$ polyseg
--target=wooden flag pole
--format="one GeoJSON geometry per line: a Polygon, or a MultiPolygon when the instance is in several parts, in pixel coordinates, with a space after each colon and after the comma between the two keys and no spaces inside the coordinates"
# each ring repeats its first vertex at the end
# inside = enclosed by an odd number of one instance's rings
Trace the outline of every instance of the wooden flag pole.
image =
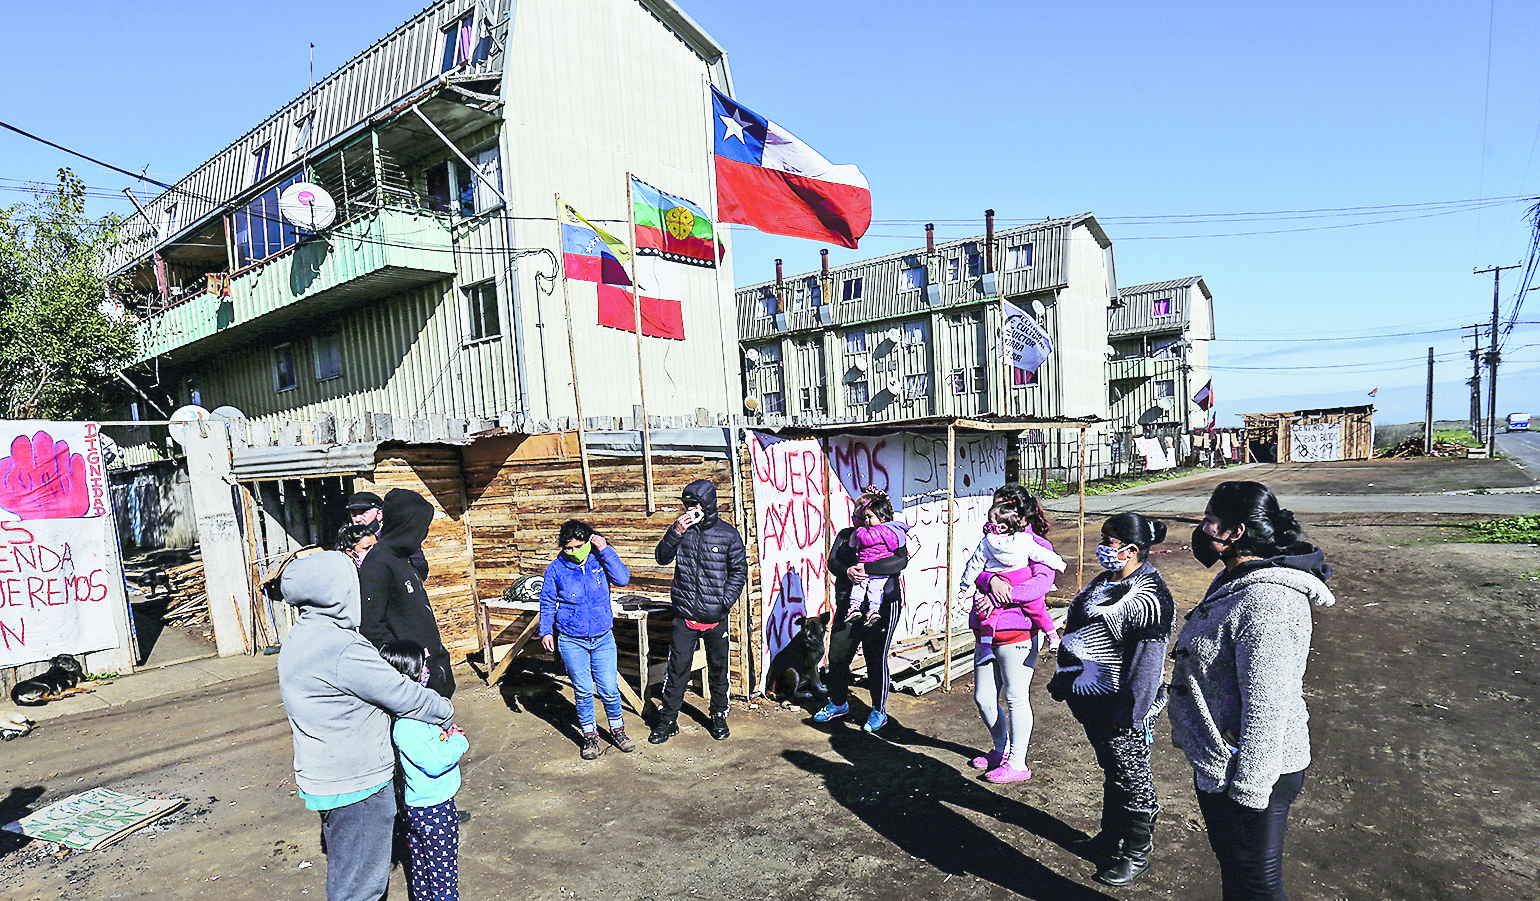
{"type": "Polygon", "coordinates": [[[946,600],[943,676],[943,691],[950,691],[952,680],[952,650],[954,597],[953,576],[954,507],[956,448],[956,425],[955,418],[947,424],[947,458],[946,475],[947,481],[946,504],[946,515],[947,535],[945,553],[945,569],[946,587],[942,595],[946,600]]]}
{"type": "Polygon", "coordinates": [[[714,113],[715,108],[709,76],[702,75],[706,113],[707,137],[708,208],[711,214],[715,259],[713,263],[714,288],[722,346],[725,395],[724,404],[727,414],[737,413],[735,378],[740,369],[735,359],[737,352],[737,338],[735,301],[731,312],[723,300],[722,267],[725,231],[718,205],[714,147],[717,122],[714,113]],[[730,330],[729,322],[734,324],[730,330]]]}
{"type": "MultiPolygon", "coordinates": [[[[579,382],[578,367],[573,326],[573,319],[569,288],[564,266],[564,254],[558,253],[558,266],[562,284],[568,343],[575,403],[580,463],[587,509],[591,512],[595,509],[588,454],[586,450],[585,427],[579,382]]],[[[563,245],[564,206],[558,191],[556,198],[558,217],[558,248],[563,245]]]]}
{"type": "Polygon", "coordinates": [[[643,449],[645,508],[649,515],[657,511],[654,502],[654,479],[649,417],[647,411],[643,357],[643,346],[642,319],[637,281],[640,259],[635,218],[632,174],[627,171],[627,203],[632,255],[632,267],[630,291],[633,307],[636,338],[640,401],[640,425],[643,449]]]}
{"type": "Polygon", "coordinates": [[[1081,426],[1079,436],[1079,459],[1078,474],[1079,488],[1078,492],[1079,500],[1078,520],[1079,548],[1077,560],[1077,592],[1084,587],[1085,545],[1085,514],[1086,462],[1085,458],[1087,442],[1087,427],[1081,426]]]}

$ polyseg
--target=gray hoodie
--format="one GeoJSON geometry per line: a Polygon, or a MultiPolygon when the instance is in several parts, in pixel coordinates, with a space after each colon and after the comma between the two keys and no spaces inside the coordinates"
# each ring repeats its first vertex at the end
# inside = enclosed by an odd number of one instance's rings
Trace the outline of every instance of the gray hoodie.
{"type": "Polygon", "coordinates": [[[293,732],[296,782],[307,795],[335,795],[364,790],[391,780],[396,758],[390,737],[391,715],[442,725],[452,722],[453,708],[448,700],[406,678],[381,658],[377,649],[358,632],[361,610],[358,576],[352,560],[338,551],[314,553],[287,566],[280,581],[285,601],[297,609],[299,617],[283,643],[279,664],[280,691],[293,732]]]}
{"type": "Polygon", "coordinates": [[[1189,613],[1175,646],[1169,709],[1174,743],[1184,751],[1194,769],[1198,788],[1205,792],[1224,792],[1240,805],[1265,810],[1278,777],[1305,769],[1311,761],[1307,711],[1302,686],[1312,635],[1312,606],[1329,607],[1336,600],[1322,579],[1330,574],[1319,551],[1309,547],[1306,552],[1247,566],[1233,573],[1220,573],[1203,601],[1189,613]]]}

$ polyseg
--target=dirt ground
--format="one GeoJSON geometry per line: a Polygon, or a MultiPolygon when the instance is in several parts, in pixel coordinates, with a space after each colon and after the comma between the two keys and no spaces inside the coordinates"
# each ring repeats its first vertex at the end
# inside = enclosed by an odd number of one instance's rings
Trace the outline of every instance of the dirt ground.
{"type": "MultiPolygon", "coordinates": [[[[1160,723],[1154,767],[1164,803],[1152,873],[1128,889],[1106,889],[1090,881],[1093,866],[1065,848],[1095,824],[1100,778],[1079,727],[1037,685],[1031,781],[999,788],[980,781],[966,763],[985,740],[965,678],[949,693],[893,697],[892,722],[878,738],[858,731],[866,709],[858,703],[850,721],[815,727],[805,711],[735,703],[729,741],[712,742],[698,715],[667,745],[585,762],[578,758],[569,697],[545,677],[527,675],[494,690],[462,667],[456,705],[473,744],[463,767],[461,880],[465,898],[658,899],[684,897],[743,899],[1219,898],[1218,876],[1194,802],[1190,770],[1160,723]]],[[[1315,759],[1291,818],[1286,871],[1292,897],[1303,899],[1540,898],[1540,660],[1540,548],[1453,543],[1455,516],[1345,514],[1309,518],[1305,524],[1336,566],[1337,606],[1319,612],[1307,682],[1315,759]]],[[[48,722],[27,739],[0,745],[0,771],[11,788],[0,814],[7,819],[91,786],[188,797],[186,810],[99,853],[52,856],[52,846],[0,844],[0,883],[13,898],[323,898],[317,819],[294,797],[289,731],[271,673],[193,693],[48,722]]],[[[1155,558],[1185,613],[1209,581],[1185,547],[1193,519],[1171,518],[1171,540],[1155,558]]],[[[1321,494],[1354,476],[1320,469],[1320,480],[1288,473],[1290,492],[1321,494]]],[[[1424,468],[1417,483],[1471,480],[1446,462],[1424,468]]],[[[405,898],[398,870],[392,891],[405,898]]],[[[1054,671],[1045,660],[1038,684],[1054,671]]]]}

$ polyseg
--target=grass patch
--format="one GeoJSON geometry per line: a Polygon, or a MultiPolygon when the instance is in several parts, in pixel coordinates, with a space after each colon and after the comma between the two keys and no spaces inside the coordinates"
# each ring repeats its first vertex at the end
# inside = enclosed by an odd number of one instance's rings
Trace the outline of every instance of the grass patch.
{"type": "Polygon", "coordinates": [[[1470,447],[1485,447],[1485,441],[1474,437],[1469,429],[1435,429],[1433,436],[1435,444],[1441,443],[1454,444],[1470,447]]]}
{"type": "MultiPolygon", "coordinates": [[[[1112,477],[1086,482],[1086,496],[1094,496],[1168,480],[1201,471],[1194,468],[1179,468],[1130,476],[1112,477]]],[[[1072,482],[1049,481],[1040,496],[1045,500],[1078,495],[1078,483],[1072,482]]]]}
{"type": "Polygon", "coordinates": [[[1467,540],[1485,543],[1515,543],[1540,544],[1540,513],[1472,523],[1465,526],[1467,540]]]}

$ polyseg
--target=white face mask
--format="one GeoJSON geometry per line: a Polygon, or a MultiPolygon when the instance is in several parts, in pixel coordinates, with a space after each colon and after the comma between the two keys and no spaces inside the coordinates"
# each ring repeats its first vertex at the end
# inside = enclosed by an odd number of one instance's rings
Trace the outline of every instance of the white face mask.
{"type": "Polygon", "coordinates": [[[1099,545],[1096,550],[1098,563],[1108,571],[1115,572],[1122,570],[1124,564],[1120,557],[1121,553],[1128,548],[1121,548],[1115,549],[1105,545],[1099,545]]]}

